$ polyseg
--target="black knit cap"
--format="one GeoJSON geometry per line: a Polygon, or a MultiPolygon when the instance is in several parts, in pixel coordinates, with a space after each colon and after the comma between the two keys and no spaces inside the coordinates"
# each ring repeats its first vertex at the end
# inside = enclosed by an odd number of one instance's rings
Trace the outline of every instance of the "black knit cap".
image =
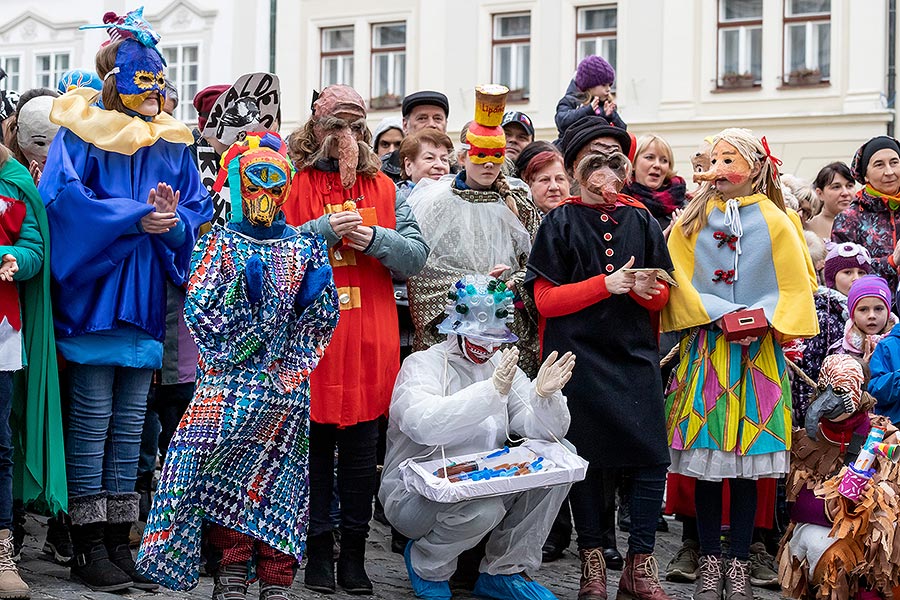
{"type": "Polygon", "coordinates": [[[562,138],[562,149],[564,157],[564,163],[567,170],[572,168],[578,152],[592,141],[600,137],[611,137],[615,139],[621,144],[623,153],[629,156],[632,142],[628,133],[623,129],[610,125],[608,121],[598,116],[587,116],[580,119],[566,130],[562,138]]]}
{"type": "Polygon", "coordinates": [[[403,99],[401,110],[403,118],[408,117],[414,107],[422,105],[428,105],[441,107],[445,113],[445,117],[449,117],[449,102],[447,97],[442,93],[435,91],[429,91],[419,91],[408,95],[403,99]]]}
{"type": "Polygon", "coordinates": [[[559,149],[550,142],[541,140],[530,143],[523,148],[515,161],[516,172],[521,176],[527,168],[531,160],[541,152],[548,151],[559,153],[559,149]]]}
{"type": "Polygon", "coordinates": [[[861,184],[865,185],[865,177],[869,162],[874,154],[880,150],[885,149],[892,149],[900,155],[900,144],[895,138],[887,136],[876,136],[869,140],[859,148],[855,154],[851,164],[851,173],[856,181],[861,184]]]}

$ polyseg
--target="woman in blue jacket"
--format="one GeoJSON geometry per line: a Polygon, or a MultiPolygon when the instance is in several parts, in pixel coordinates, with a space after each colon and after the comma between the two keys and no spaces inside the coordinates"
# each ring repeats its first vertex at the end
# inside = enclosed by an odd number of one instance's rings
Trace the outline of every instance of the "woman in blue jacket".
{"type": "Polygon", "coordinates": [[[153,369],[161,368],[166,309],[165,279],[179,285],[184,282],[199,225],[212,219],[212,206],[188,148],[194,139],[186,127],[160,110],[165,99],[164,62],[155,45],[159,38],[142,18],[140,9],[120,18],[109,12],[103,18],[112,40],[99,50],[95,66],[104,83],[100,96],[92,89],[76,89],[55,100],[50,118],[61,127],[51,146],[39,189],[46,205],[51,234],[51,266],[57,348],[69,364],[69,417],[66,444],[67,477],[75,559],[71,575],[95,590],[114,591],[132,586],[154,590],[155,584],[137,574],[128,544],[131,526],[138,516],[138,496],[134,492],[141,433],[153,369]]]}

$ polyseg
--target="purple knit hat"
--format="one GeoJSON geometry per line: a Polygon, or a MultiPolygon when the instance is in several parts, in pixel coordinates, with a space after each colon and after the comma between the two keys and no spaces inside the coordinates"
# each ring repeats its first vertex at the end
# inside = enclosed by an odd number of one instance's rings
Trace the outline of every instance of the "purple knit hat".
{"type": "Polygon", "coordinates": [[[578,64],[575,79],[575,83],[578,89],[582,91],[586,91],[594,86],[607,84],[612,85],[615,80],[615,71],[611,65],[603,58],[597,55],[589,55],[578,64]]]}
{"type": "Polygon", "coordinates": [[[876,275],[866,275],[852,283],[848,296],[848,307],[851,318],[859,301],[864,298],[871,297],[882,299],[890,311],[892,297],[889,285],[885,279],[876,275]]]}
{"type": "Polygon", "coordinates": [[[824,278],[827,287],[834,289],[836,274],[845,269],[858,268],[862,269],[867,273],[872,273],[871,257],[867,249],[855,243],[845,242],[847,243],[829,244],[829,250],[826,256],[824,267],[824,278]]]}

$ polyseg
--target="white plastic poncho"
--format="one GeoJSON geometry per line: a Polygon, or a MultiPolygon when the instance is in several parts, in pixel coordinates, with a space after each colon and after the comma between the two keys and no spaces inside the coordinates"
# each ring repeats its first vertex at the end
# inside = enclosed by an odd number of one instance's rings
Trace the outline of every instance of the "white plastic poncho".
{"type": "MultiPolygon", "coordinates": [[[[417,184],[408,198],[408,202],[419,224],[424,238],[431,250],[424,269],[408,282],[410,308],[418,339],[425,330],[432,330],[443,316],[446,303],[446,291],[465,274],[485,274],[498,264],[510,265],[515,270],[531,250],[531,238],[529,233],[496,192],[465,191],[465,198],[450,189],[456,175],[448,175],[435,182],[423,180],[417,184]]],[[[438,340],[429,340],[424,344],[417,344],[417,349],[423,349],[438,340]]]]}

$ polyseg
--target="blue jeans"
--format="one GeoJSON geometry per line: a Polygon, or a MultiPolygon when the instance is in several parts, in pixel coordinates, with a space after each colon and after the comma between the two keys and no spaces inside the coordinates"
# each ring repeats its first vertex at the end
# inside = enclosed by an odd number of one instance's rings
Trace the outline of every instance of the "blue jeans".
{"type": "Polygon", "coordinates": [[[66,437],[66,463],[69,498],[73,498],[105,492],[120,494],[134,491],[147,398],[153,370],[125,367],[87,365],[68,363],[70,390],[69,425],[66,437]]]}
{"type": "Polygon", "coordinates": [[[12,439],[12,431],[9,423],[12,403],[13,381],[13,371],[0,371],[0,529],[12,529],[13,522],[12,505],[13,444],[12,439]]]}

